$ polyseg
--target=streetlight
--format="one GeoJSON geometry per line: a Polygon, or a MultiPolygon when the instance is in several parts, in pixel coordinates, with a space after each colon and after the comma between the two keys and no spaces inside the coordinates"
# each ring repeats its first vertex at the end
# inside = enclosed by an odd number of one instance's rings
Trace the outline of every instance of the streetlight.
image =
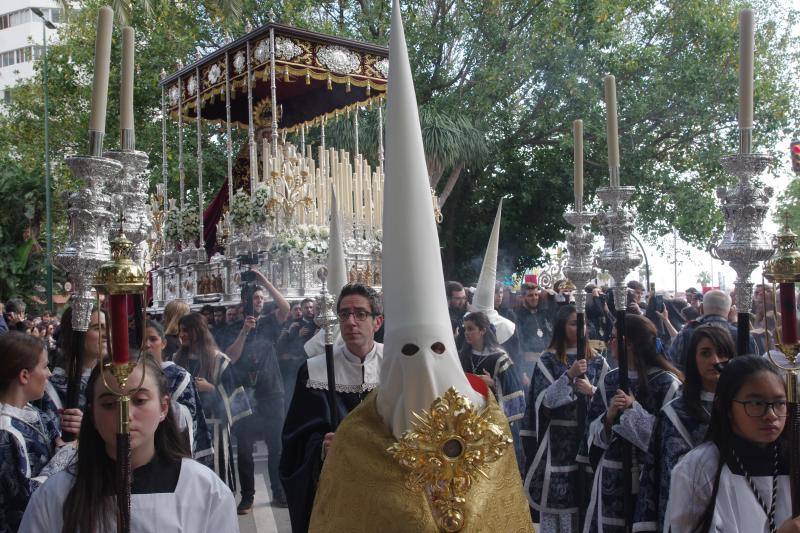
{"type": "Polygon", "coordinates": [[[31,11],[43,21],[43,58],[44,62],[43,73],[44,97],[44,140],[45,164],[46,242],[46,264],[47,274],[46,293],[49,312],[54,313],[53,298],[53,276],[52,251],[51,180],[49,150],[49,129],[48,68],[47,48],[46,29],[56,29],[55,25],[46,17],[40,8],[32,7],[31,11]]]}

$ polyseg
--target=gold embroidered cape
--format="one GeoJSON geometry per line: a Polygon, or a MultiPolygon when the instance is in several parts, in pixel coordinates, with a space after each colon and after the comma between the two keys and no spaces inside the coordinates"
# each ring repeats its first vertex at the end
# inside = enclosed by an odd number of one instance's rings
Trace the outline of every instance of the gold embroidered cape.
{"type": "MultiPolygon", "coordinates": [[[[424,492],[413,492],[405,485],[409,473],[386,450],[397,442],[376,409],[376,391],[374,391],[339,425],[334,443],[324,463],[314,504],[309,531],[313,533],[395,533],[434,533],[439,531],[424,492]]],[[[489,479],[477,476],[466,498],[464,532],[515,533],[533,533],[534,529],[516,461],[513,446],[509,446],[500,459],[483,467],[489,479]]],[[[487,415],[510,437],[509,425],[492,394],[487,399],[487,415]]]]}

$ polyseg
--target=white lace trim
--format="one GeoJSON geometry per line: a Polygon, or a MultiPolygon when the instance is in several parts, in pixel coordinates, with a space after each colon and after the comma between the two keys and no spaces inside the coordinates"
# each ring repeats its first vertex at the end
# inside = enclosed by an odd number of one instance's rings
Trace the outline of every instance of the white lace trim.
{"type": "MultiPolygon", "coordinates": [[[[334,391],[344,393],[355,393],[357,394],[371,391],[378,386],[378,383],[365,383],[358,385],[341,384],[337,383],[334,391]]],[[[319,390],[328,390],[328,384],[325,382],[317,381],[309,379],[307,383],[307,388],[319,390]]]]}

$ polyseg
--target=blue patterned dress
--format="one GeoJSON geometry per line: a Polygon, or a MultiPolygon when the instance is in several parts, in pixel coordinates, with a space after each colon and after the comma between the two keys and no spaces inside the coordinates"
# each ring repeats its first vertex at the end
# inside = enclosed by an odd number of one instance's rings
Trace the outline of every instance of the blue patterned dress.
{"type": "MultiPolygon", "coordinates": [[[[46,395],[58,410],[65,407],[68,384],[68,377],[65,370],[60,367],[55,367],[53,371],[46,389],[46,395]]],[[[92,370],[91,368],[85,368],[81,374],[78,404],[78,409],[85,413],[87,404],[86,393],[86,389],[92,370]]]]}
{"type": "Polygon", "coordinates": [[[0,403],[0,533],[12,532],[16,531],[31,495],[43,480],[35,479],[55,453],[56,439],[61,435],[55,419],[44,417],[39,410],[30,405],[20,408],[0,403]]]}
{"type": "Polygon", "coordinates": [[[624,489],[622,466],[623,438],[633,446],[633,492],[635,497],[638,492],[639,466],[644,462],[657,412],[679,394],[681,384],[676,376],[659,368],[651,368],[646,375],[649,396],[640,404],[639,378],[634,371],[629,371],[631,392],[636,399],[632,407],[623,411],[617,423],[613,424],[610,436],[606,434],[603,421],[610,403],[619,387],[619,369],[609,371],[593,398],[589,411],[588,446],[592,457],[599,456],[599,461],[595,470],[590,499],[583,532],[622,533],[625,529],[623,493],[624,489]]]}
{"type": "MultiPolygon", "coordinates": [[[[634,516],[634,531],[663,531],[665,517],[667,510],[671,477],[671,473],[682,456],[703,442],[708,426],[708,419],[699,420],[687,409],[684,398],[680,397],[667,404],[658,414],[654,425],[649,448],[642,467],[639,492],[634,516]]],[[[713,393],[702,392],[701,399],[705,412],[710,413],[713,400],[713,393]]]]}
{"type": "MultiPolygon", "coordinates": [[[[580,508],[576,488],[578,483],[579,467],[577,460],[578,450],[583,434],[580,428],[589,422],[580,423],[577,419],[579,401],[584,401],[588,407],[590,398],[576,391],[567,371],[576,360],[575,349],[566,354],[566,363],[562,363],[554,353],[548,351],[543,353],[534,370],[528,401],[526,420],[526,436],[532,432],[540,437],[535,456],[526,458],[530,464],[525,479],[525,486],[531,506],[542,513],[565,515],[576,514],[580,508]]],[[[597,355],[587,362],[586,378],[596,387],[610,369],[604,357],[597,355]]],[[[577,525],[578,519],[576,515],[572,522],[577,525]]]]}
{"type": "Polygon", "coordinates": [[[213,449],[211,443],[211,433],[208,427],[195,383],[188,371],[173,362],[161,362],[162,369],[168,381],[173,410],[177,415],[180,429],[189,429],[192,457],[213,469],[213,449]]]}

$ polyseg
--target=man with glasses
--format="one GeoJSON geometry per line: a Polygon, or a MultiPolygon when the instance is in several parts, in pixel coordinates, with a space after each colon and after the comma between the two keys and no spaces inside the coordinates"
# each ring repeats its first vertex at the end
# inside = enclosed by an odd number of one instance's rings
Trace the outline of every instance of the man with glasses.
{"type": "MultiPolygon", "coordinates": [[[[283,453],[280,465],[280,473],[289,506],[293,532],[307,531],[318,480],[325,457],[333,439],[335,430],[330,419],[330,407],[327,396],[328,380],[325,355],[320,353],[307,360],[299,370],[293,395],[283,430],[283,453]]],[[[351,411],[378,385],[384,345],[374,341],[374,336],[384,322],[379,294],[367,285],[356,283],[344,286],[337,300],[337,312],[341,337],[345,345],[335,347],[334,358],[336,408],[341,421],[351,411]]]]}

